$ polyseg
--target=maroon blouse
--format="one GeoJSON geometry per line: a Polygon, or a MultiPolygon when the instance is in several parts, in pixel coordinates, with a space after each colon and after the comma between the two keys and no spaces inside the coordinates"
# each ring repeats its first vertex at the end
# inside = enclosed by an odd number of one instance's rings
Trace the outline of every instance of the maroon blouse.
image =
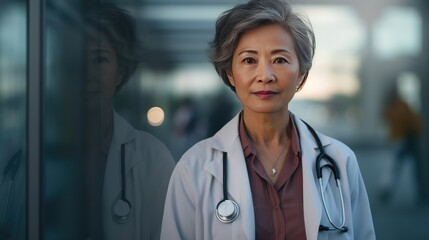
{"type": "Polygon", "coordinates": [[[275,184],[272,184],[262,165],[259,161],[254,148],[251,143],[248,135],[246,131],[242,115],[240,115],[239,128],[239,134],[246,162],[252,194],[255,217],[255,233],[256,239],[282,239],[304,240],[306,239],[303,209],[303,190],[302,167],[300,156],[299,140],[295,124],[291,117],[292,131],[290,145],[283,165],[278,174],[280,174],[275,184]]]}

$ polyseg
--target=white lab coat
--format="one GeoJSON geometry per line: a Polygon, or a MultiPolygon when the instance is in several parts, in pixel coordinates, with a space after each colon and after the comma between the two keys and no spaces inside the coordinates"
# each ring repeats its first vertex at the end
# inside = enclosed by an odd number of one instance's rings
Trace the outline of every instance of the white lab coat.
{"type": "MultiPolygon", "coordinates": [[[[239,135],[238,128],[238,114],[214,136],[198,143],[185,153],[177,164],[170,181],[165,205],[161,238],[166,240],[181,239],[222,239],[255,239],[255,223],[251,189],[239,135]],[[222,170],[222,152],[227,152],[228,173],[228,188],[229,198],[237,202],[240,208],[240,214],[234,222],[229,224],[220,223],[215,214],[216,205],[223,199],[222,170]]],[[[294,117],[300,136],[302,155],[304,218],[307,240],[322,239],[346,239],[369,240],[375,239],[375,235],[368,198],[355,155],[348,147],[338,141],[318,133],[327,153],[331,155],[336,161],[341,173],[345,207],[346,225],[350,230],[344,234],[337,231],[318,232],[319,224],[330,226],[323,209],[315,169],[315,159],[318,153],[317,144],[305,125],[298,119],[294,117]]],[[[338,201],[338,193],[334,181],[330,180],[324,191],[330,213],[337,224],[341,221],[341,205],[333,203],[333,197],[338,201]]],[[[323,170],[323,181],[325,185],[333,175],[327,170],[323,170]]]]}
{"type": "Polygon", "coordinates": [[[106,164],[103,191],[102,205],[103,219],[103,239],[159,239],[162,219],[164,202],[169,179],[174,167],[175,162],[170,153],[163,143],[148,133],[134,129],[130,124],[114,112],[114,125],[113,134],[106,164]],[[125,223],[118,223],[113,220],[111,210],[114,203],[120,196],[121,192],[121,167],[120,147],[125,142],[125,148],[126,188],[127,198],[130,202],[132,206],[130,220],[125,223]]]}

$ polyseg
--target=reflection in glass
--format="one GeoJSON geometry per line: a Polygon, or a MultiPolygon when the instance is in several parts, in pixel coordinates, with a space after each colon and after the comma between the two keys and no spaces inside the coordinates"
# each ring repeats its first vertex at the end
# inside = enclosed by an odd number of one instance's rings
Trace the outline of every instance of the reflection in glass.
{"type": "Polygon", "coordinates": [[[26,7],[23,1],[0,2],[0,239],[24,239],[26,234],[26,203],[25,196],[26,186],[25,163],[26,103],[26,7]]]}
{"type": "Polygon", "coordinates": [[[47,239],[154,239],[159,238],[163,206],[168,180],[174,166],[174,162],[171,155],[163,143],[148,133],[137,130],[114,109],[116,95],[130,79],[136,69],[139,58],[139,43],[136,37],[135,20],[126,12],[112,4],[106,4],[101,1],[87,1],[81,5],[72,3],[65,5],[53,0],[47,3],[46,49],[45,122],[45,192],[44,199],[45,219],[44,232],[47,239]]]}
{"type": "MultiPolygon", "coordinates": [[[[135,70],[139,59],[139,43],[136,37],[135,28],[135,20],[125,11],[112,4],[99,3],[85,9],[85,20],[87,28],[85,33],[86,53],[86,75],[84,86],[85,147],[85,204],[87,224],[88,228],[86,235],[96,239],[119,239],[155,239],[159,238],[165,195],[169,178],[174,166],[174,162],[171,155],[163,143],[148,133],[137,130],[114,110],[114,97],[128,81],[135,70]]],[[[163,116],[158,116],[154,123],[161,124],[163,116]]],[[[154,108],[156,112],[160,113],[160,108],[154,108]]]]}

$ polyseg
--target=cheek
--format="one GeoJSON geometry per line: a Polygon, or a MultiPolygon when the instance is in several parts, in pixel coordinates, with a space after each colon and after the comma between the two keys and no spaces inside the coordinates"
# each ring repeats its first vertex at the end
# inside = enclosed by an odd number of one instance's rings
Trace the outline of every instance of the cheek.
{"type": "Polygon", "coordinates": [[[118,81],[119,77],[118,77],[116,69],[114,67],[110,68],[106,68],[102,67],[104,68],[100,71],[100,82],[102,86],[102,90],[106,96],[110,96],[114,94],[118,81]]]}

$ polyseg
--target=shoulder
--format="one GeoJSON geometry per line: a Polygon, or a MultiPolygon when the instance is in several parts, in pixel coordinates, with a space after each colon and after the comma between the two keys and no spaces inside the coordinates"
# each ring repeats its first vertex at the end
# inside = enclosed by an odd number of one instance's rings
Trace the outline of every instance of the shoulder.
{"type": "Polygon", "coordinates": [[[174,165],[174,161],[169,150],[164,143],[150,133],[143,131],[134,129],[135,134],[136,146],[136,151],[138,151],[144,156],[142,157],[152,161],[158,162],[158,164],[164,163],[168,163],[170,165],[174,165]]]}
{"type": "Polygon", "coordinates": [[[192,170],[202,169],[213,160],[213,156],[214,148],[212,147],[213,137],[211,137],[200,141],[195,144],[183,154],[183,155],[177,163],[178,167],[187,169],[192,170]]]}
{"type": "Polygon", "coordinates": [[[353,158],[355,159],[356,157],[354,151],[347,145],[341,141],[335,138],[319,133],[319,135],[321,135],[326,139],[328,139],[331,144],[330,144],[325,148],[334,154],[335,155],[340,157],[344,157],[348,156],[353,158]]]}
{"type": "Polygon", "coordinates": [[[295,116],[294,117],[294,122],[298,130],[299,134],[300,142],[301,146],[306,146],[310,151],[310,147],[317,150],[319,147],[318,140],[323,147],[323,148],[328,154],[332,155],[337,156],[341,159],[347,158],[349,156],[355,159],[355,155],[352,149],[347,145],[341,141],[337,139],[327,135],[314,129],[301,119],[295,116]],[[315,137],[314,132],[316,135],[315,137]]]}
{"type": "Polygon", "coordinates": [[[134,129],[136,138],[138,142],[142,144],[147,146],[150,149],[160,150],[164,150],[167,149],[167,148],[163,142],[158,139],[158,138],[147,132],[139,130],[134,129]]]}

